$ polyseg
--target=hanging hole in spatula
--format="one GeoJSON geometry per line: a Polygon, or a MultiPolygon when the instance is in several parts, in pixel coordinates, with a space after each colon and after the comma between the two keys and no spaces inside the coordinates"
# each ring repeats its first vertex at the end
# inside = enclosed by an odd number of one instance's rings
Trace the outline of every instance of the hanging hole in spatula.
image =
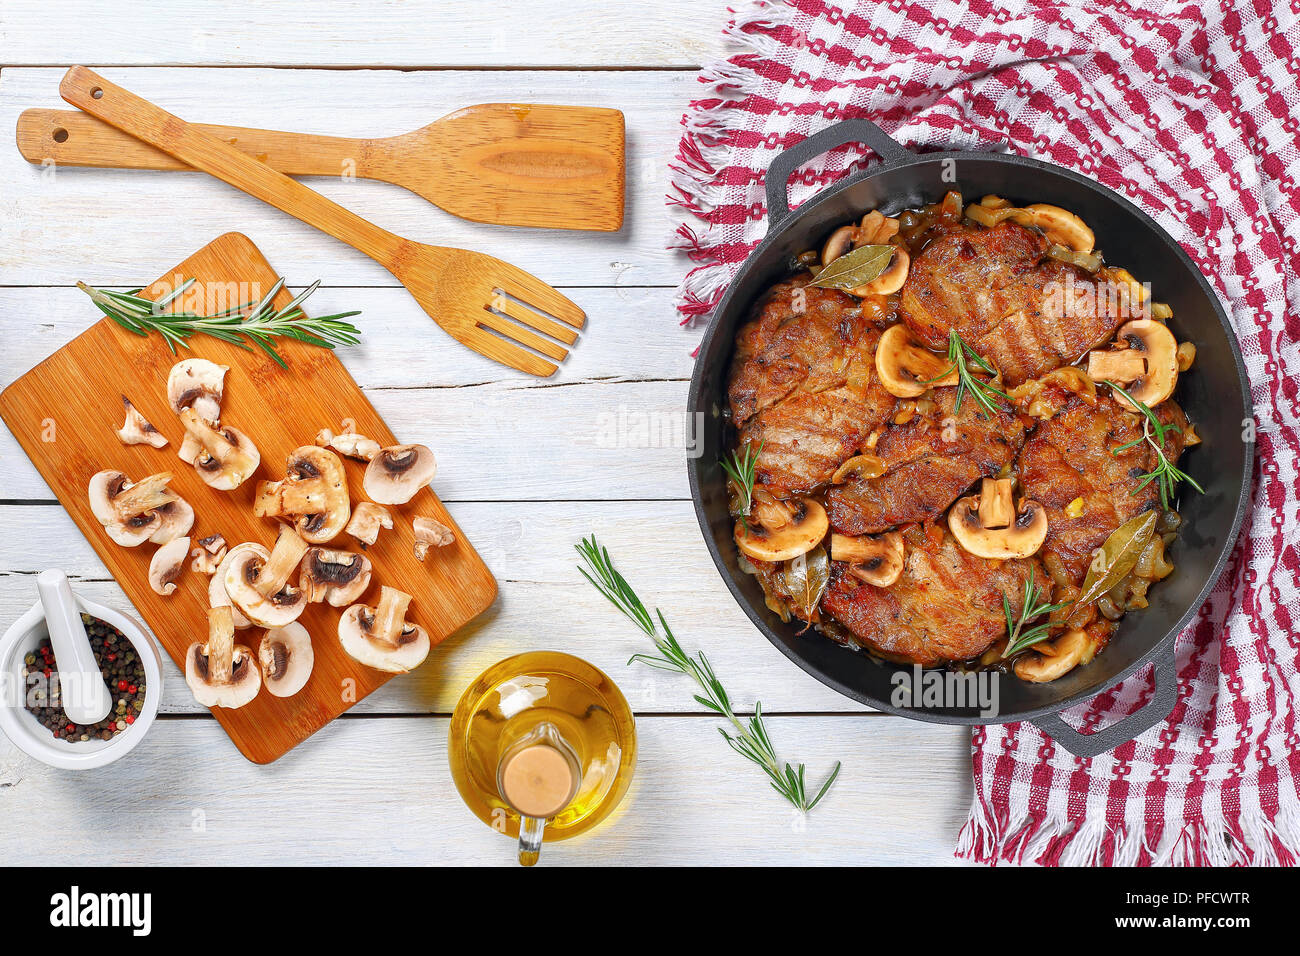
{"type": "Polygon", "coordinates": [[[60,127],[53,130],[52,137],[55,142],[60,144],[66,142],[69,137],[68,129],[60,127]]]}

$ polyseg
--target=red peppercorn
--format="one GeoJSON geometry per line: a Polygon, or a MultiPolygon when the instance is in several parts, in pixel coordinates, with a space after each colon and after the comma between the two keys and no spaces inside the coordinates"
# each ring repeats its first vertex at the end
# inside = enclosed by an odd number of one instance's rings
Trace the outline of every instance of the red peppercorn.
{"type": "Polygon", "coordinates": [[[127,689],[127,692],[131,694],[136,694],[138,691],[138,687],[134,684],[130,684],[127,689]]]}
{"type": "Polygon", "coordinates": [[[43,675],[47,678],[51,677],[52,673],[52,669],[49,667],[43,668],[43,675]]]}
{"type": "Polygon", "coordinates": [[[68,724],[65,729],[67,733],[71,734],[75,732],[76,728],[75,724],[68,724]]]}
{"type": "Polygon", "coordinates": [[[117,686],[118,690],[124,691],[127,689],[128,683],[125,679],[117,681],[117,686]]]}
{"type": "Polygon", "coordinates": [[[108,661],[116,661],[116,654],[111,653],[106,656],[108,661]]]}
{"type": "Polygon", "coordinates": [[[124,719],[128,725],[134,723],[135,717],[131,715],[127,715],[124,719]]]}

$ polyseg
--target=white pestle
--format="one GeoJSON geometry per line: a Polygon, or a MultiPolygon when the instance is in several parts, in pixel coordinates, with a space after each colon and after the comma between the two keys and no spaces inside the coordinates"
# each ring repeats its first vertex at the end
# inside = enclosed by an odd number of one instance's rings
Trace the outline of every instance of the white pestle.
{"type": "Polygon", "coordinates": [[[61,703],[68,719],[78,725],[94,724],[106,718],[112,708],[112,699],[95,658],[75,599],[65,573],[57,568],[38,573],[36,583],[58,669],[61,703]]]}

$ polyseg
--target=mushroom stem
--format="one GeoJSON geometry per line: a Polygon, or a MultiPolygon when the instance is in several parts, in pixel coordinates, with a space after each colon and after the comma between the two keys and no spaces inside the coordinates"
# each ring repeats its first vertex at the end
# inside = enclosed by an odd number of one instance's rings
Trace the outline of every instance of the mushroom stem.
{"type": "Polygon", "coordinates": [[[375,610],[375,615],[370,634],[371,638],[395,647],[398,641],[405,628],[405,614],[412,600],[412,596],[397,589],[382,585],[380,600],[375,610]]]}
{"type": "Polygon", "coordinates": [[[328,509],[328,484],[318,478],[260,483],[254,503],[254,514],[259,517],[275,517],[286,514],[293,515],[317,514],[328,509]]]}
{"type": "Polygon", "coordinates": [[[1130,349],[1118,350],[1095,350],[1089,353],[1088,372],[1093,381],[1112,381],[1122,384],[1127,384],[1142,376],[1146,370],[1146,362],[1140,353],[1130,349]]]}
{"type": "Polygon", "coordinates": [[[986,529],[1007,528],[1015,518],[1013,495],[1014,480],[1010,478],[1000,479],[985,478],[982,482],[978,512],[981,526],[986,529]]]}
{"type": "Polygon", "coordinates": [[[169,472],[163,472],[142,479],[113,498],[113,502],[119,516],[124,521],[177,500],[178,496],[166,488],[173,475],[169,472]]]}
{"type": "Polygon", "coordinates": [[[180,419],[188,434],[203,447],[206,453],[220,464],[224,470],[233,471],[246,476],[255,466],[250,457],[243,452],[220,432],[213,428],[192,408],[186,408],[180,414],[180,419]]]}
{"type": "Polygon", "coordinates": [[[267,598],[273,597],[283,589],[306,553],[308,546],[294,528],[286,525],[281,527],[278,537],[269,558],[257,576],[257,590],[267,598]]]}
{"type": "Polygon", "coordinates": [[[228,605],[209,609],[209,630],[206,655],[208,660],[208,671],[212,683],[229,684],[233,675],[233,635],[234,631],[232,610],[228,605]]]}

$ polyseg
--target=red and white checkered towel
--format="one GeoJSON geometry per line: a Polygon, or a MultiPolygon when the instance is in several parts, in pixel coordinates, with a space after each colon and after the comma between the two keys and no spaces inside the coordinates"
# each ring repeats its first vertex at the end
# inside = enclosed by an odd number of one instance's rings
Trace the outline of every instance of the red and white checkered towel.
{"type": "MultiPolygon", "coordinates": [[[[1033,861],[1046,864],[1293,864],[1300,853],[1300,737],[1294,708],[1300,695],[1300,420],[1300,187],[1300,3],[1279,0],[1175,2],[1088,0],[846,0],[843,9],[821,0],[761,0],[738,9],[725,31],[744,51],[702,73],[703,95],[688,111],[669,200],[680,220],[674,243],[695,261],[679,292],[684,321],[709,314],[738,266],[765,233],[764,170],[779,151],[839,119],[865,115],[912,149],[1010,150],[1038,157],[1095,178],[1142,207],[1184,246],[1228,304],[1250,377],[1258,433],[1254,507],[1225,575],[1177,645],[1178,702],[1169,720],[1129,744],[1091,760],[1074,758],[1028,723],[980,728],[973,735],[974,804],[956,853],[982,861],[1033,861]]],[[[1073,726],[1102,726],[1132,711],[1151,691],[1144,673],[1066,715],[1073,726]]],[[[791,180],[792,206],[872,159],[851,147],[826,156],[791,180]]]]}

